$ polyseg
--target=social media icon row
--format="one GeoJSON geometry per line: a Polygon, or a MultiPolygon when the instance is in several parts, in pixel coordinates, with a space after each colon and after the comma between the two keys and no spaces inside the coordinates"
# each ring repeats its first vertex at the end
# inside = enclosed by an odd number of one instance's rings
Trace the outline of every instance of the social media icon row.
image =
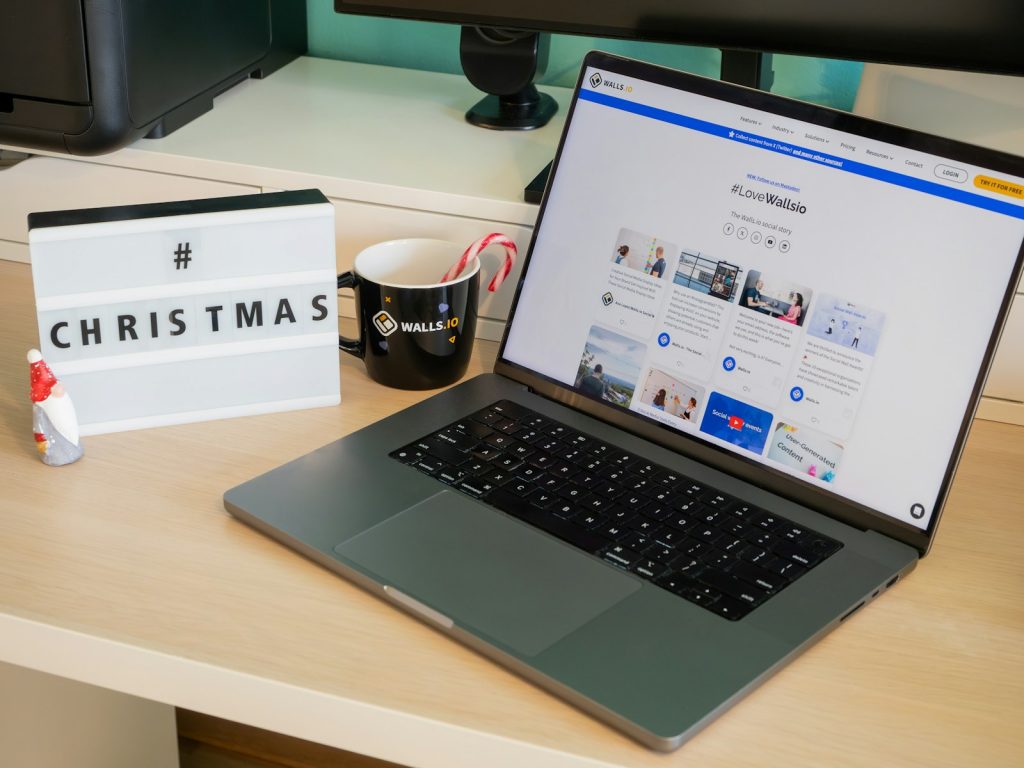
{"type": "Polygon", "coordinates": [[[734,235],[741,240],[746,240],[749,236],[749,241],[755,245],[763,244],[766,248],[772,249],[777,245],[781,253],[788,253],[792,247],[789,241],[784,240],[780,241],[773,235],[764,235],[760,230],[751,230],[744,226],[737,226],[731,222],[727,222],[723,227],[723,233],[728,236],[734,235]]]}

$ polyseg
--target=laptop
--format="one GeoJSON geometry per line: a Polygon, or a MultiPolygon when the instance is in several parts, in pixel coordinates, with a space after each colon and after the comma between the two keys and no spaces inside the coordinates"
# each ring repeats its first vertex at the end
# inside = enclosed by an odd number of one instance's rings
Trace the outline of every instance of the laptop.
{"type": "Polygon", "coordinates": [[[493,373],[478,376],[225,493],[224,506],[236,517],[658,751],[671,751],[864,605],[891,588],[929,552],[1024,260],[1024,160],[732,85],[595,52],[584,61],[493,373]]]}

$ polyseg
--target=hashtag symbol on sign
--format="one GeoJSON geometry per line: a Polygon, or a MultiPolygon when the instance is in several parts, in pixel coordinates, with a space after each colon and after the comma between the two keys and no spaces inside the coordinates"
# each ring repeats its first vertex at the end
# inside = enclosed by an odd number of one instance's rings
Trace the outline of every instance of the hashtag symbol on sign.
{"type": "Polygon", "coordinates": [[[174,262],[176,269],[187,269],[190,261],[192,260],[190,256],[192,252],[190,248],[190,243],[186,242],[183,248],[181,243],[178,243],[177,249],[174,253],[175,257],[174,262]]]}
{"type": "Polygon", "coordinates": [[[737,183],[732,186],[732,194],[738,194],[740,187],[741,186],[737,183]]]}

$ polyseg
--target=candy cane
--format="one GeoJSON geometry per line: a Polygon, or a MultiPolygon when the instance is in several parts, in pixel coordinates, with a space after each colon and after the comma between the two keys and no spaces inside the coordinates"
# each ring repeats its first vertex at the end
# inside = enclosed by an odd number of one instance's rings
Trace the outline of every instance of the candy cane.
{"type": "Polygon", "coordinates": [[[442,283],[450,281],[456,278],[464,271],[470,260],[478,258],[480,252],[493,243],[505,247],[506,257],[501,268],[496,272],[488,286],[488,291],[493,292],[497,290],[513,268],[517,254],[517,247],[511,239],[501,233],[491,233],[471,244],[465,251],[460,258],[441,279],[442,283]]]}

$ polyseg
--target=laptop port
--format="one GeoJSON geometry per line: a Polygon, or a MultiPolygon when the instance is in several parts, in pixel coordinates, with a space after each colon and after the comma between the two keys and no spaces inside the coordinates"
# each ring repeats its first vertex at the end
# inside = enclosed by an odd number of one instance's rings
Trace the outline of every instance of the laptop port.
{"type": "Polygon", "coordinates": [[[866,601],[862,601],[840,618],[840,624],[861,608],[863,607],[866,601]]]}

